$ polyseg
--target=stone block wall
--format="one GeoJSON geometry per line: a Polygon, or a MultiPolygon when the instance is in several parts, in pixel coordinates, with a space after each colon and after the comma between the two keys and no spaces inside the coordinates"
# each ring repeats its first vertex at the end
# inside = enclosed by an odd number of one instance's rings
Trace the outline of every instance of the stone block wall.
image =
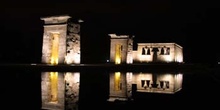
{"type": "Polygon", "coordinates": [[[80,64],[80,58],[81,60],[80,55],[81,55],[80,44],[80,25],[79,23],[75,23],[69,22],[68,25],[66,43],[66,48],[67,48],[66,52],[65,63],[68,64],[80,64]]]}
{"type": "Polygon", "coordinates": [[[58,39],[58,44],[57,44],[59,48],[58,49],[58,63],[62,64],[63,62],[64,64],[66,53],[66,43],[67,29],[68,19],[72,17],[69,16],[53,16],[49,17],[45,17],[40,19],[44,21],[44,31],[43,36],[42,53],[42,61],[40,62],[50,64],[51,62],[52,44],[53,37],[53,33],[59,34],[58,39]]]}
{"type": "Polygon", "coordinates": [[[43,42],[42,53],[42,63],[50,63],[51,59],[52,47],[52,42],[53,38],[52,34],[55,33],[59,33],[59,45],[58,43],[59,48],[58,51],[59,55],[58,53],[59,58],[58,59],[58,63],[64,63],[65,58],[66,54],[66,36],[67,24],[62,24],[64,25],[54,25],[44,26],[43,42]]]}
{"type": "Polygon", "coordinates": [[[159,62],[183,62],[183,58],[182,47],[177,44],[173,43],[138,43],[137,51],[138,52],[133,52],[134,62],[138,63],[159,62]],[[136,53],[136,55],[134,54],[136,53]]]}
{"type": "Polygon", "coordinates": [[[132,42],[134,41],[130,40],[129,41],[129,36],[127,35],[121,35],[119,36],[115,34],[109,34],[110,38],[111,36],[110,51],[110,62],[114,62],[113,63],[115,62],[116,46],[118,44],[122,46],[121,51],[121,63],[126,63],[128,59],[127,60],[128,49],[129,47],[129,55],[130,53],[133,49],[131,51],[131,46],[133,45],[132,42]]]}

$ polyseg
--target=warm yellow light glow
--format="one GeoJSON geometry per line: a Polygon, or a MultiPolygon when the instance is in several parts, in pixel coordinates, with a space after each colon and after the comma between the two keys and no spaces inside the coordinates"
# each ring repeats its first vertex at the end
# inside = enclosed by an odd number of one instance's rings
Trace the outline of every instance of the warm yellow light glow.
{"type": "Polygon", "coordinates": [[[120,44],[116,44],[115,58],[115,64],[120,64],[121,62],[121,45],[120,44]]]}
{"type": "Polygon", "coordinates": [[[121,90],[121,86],[120,81],[121,73],[119,72],[115,72],[115,90],[117,91],[121,90]]]}
{"type": "Polygon", "coordinates": [[[51,57],[51,64],[58,64],[58,60],[59,48],[59,33],[51,33],[52,39],[52,44],[51,57]]]}
{"type": "Polygon", "coordinates": [[[50,78],[51,88],[50,92],[51,98],[51,102],[55,102],[58,101],[58,97],[57,99],[58,93],[58,72],[50,72],[50,78]]]}

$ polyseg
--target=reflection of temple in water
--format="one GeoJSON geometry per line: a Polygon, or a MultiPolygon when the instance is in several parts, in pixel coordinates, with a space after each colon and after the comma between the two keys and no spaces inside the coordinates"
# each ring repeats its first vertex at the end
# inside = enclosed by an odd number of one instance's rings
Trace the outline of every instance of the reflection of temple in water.
{"type": "Polygon", "coordinates": [[[135,84],[136,90],[142,92],[147,92],[164,93],[174,93],[178,91],[182,88],[182,74],[173,74],[169,73],[165,74],[157,74],[143,73],[139,73],[134,75],[133,76],[133,84],[135,84]]]}
{"type": "MultiPolygon", "coordinates": [[[[109,34],[111,38],[110,49],[110,62],[113,63],[118,64],[149,63],[157,62],[158,63],[165,63],[174,62],[179,63],[183,62],[183,56],[182,47],[179,45],[175,43],[138,43],[137,48],[137,50],[133,50],[133,37],[131,37],[127,35],[123,35],[109,34]]],[[[111,74],[110,75],[110,88],[109,101],[120,100],[125,100],[132,99],[132,91],[135,92],[143,92],[166,93],[174,93],[178,91],[182,88],[182,74],[176,73],[164,73],[160,74],[152,73],[136,73],[130,72],[124,73],[120,72],[116,72],[111,74]]]]}
{"type": "MultiPolygon", "coordinates": [[[[43,43],[42,48],[42,63],[50,65],[67,64],[65,65],[76,64],[81,64],[80,35],[80,23],[82,20],[74,20],[69,16],[53,16],[51,17],[45,17],[40,19],[44,21],[43,43]]],[[[153,62],[176,62],[180,63],[183,62],[182,47],[175,43],[138,43],[138,46],[137,50],[133,50],[133,37],[125,35],[108,34],[111,36],[110,55],[110,63],[121,64],[146,63],[153,62]]],[[[109,101],[113,100],[118,99],[126,100],[132,98],[132,94],[133,88],[140,92],[174,93],[181,89],[182,78],[182,74],[162,74],[142,73],[138,73],[128,72],[126,73],[116,72],[112,74],[110,72],[110,88],[109,101]]],[[[71,110],[77,110],[78,108],[79,95],[80,77],[80,72],[48,72],[46,71],[41,73],[41,82],[42,104],[42,109],[71,110]]]]}
{"type": "Polygon", "coordinates": [[[133,92],[160,93],[169,94],[173,94],[178,91],[181,90],[182,86],[183,76],[181,73],[162,73],[158,74],[154,73],[141,73],[143,72],[137,73],[128,72],[126,73],[116,72],[111,74],[110,75],[110,90],[109,101],[122,100],[131,100],[133,92]]]}

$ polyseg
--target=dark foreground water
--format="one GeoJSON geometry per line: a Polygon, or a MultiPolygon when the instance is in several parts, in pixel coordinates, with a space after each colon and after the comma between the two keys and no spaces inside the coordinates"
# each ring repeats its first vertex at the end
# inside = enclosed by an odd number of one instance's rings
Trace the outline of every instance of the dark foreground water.
{"type": "MultiPolygon", "coordinates": [[[[220,73],[219,69],[215,67],[216,68],[210,71],[201,70],[199,71],[189,70],[183,74],[182,89],[178,92],[174,94],[145,93],[145,94],[140,93],[135,96],[133,101],[127,102],[120,101],[112,102],[107,102],[109,95],[109,71],[99,71],[99,68],[90,69],[89,71],[85,70],[80,73],[80,81],[79,110],[130,110],[165,109],[198,109],[203,108],[210,109],[216,109],[220,107],[220,102],[219,104],[220,96],[220,73]]],[[[28,69],[27,67],[16,69],[18,68],[1,67],[1,104],[4,110],[41,110],[41,71],[33,69],[28,69]]]]}

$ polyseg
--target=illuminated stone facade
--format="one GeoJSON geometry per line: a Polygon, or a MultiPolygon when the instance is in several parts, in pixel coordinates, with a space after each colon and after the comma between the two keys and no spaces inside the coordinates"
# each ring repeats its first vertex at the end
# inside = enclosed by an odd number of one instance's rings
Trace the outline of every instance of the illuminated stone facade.
{"type": "Polygon", "coordinates": [[[43,19],[45,23],[44,26],[43,40],[42,53],[42,63],[47,63],[45,64],[51,63],[51,62],[53,59],[53,45],[57,45],[57,51],[58,55],[57,56],[58,62],[56,63],[63,64],[63,63],[70,64],[80,64],[80,23],[71,21],[71,17],[69,16],[52,16],[54,17],[49,17],[41,18],[42,21],[43,19]]]}
{"type": "MultiPolygon", "coordinates": [[[[64,64],[80,64],[80,54],[81,56],[80,47],[80,23],[72,20],[70,16],[53,16],[49,17],[45,17],[40,19],[45,21],[44,22],[43,44],[42,49],[42,63],[53,65],[64,64]]],[[[42,105],[42,109],[61,110],[78,110],[79,91],[80,77],[80,73],[78,72],[42,72],[41,75],[41,81],[42,105]]]]}
{"type": "Polygon", "coordinates": [[[131,37],[127,35],[123,35],[109,34],[110,37],[111,35],[110,51],[110,62],[114,62],[118,64],[122,63],[126,63],[128,64],[133,63],[132,53],[133,49],[133,41],[132,37],[131,37]]]}
{"type": "MultiPolygon", "coordinates": [[[[53,16],[49,17],[45,17],[40,19],[44,21],[44,28],[42,50],[42,63],[50,65],[67,64],[80,64],[81,60],[80,39],[80,22],[78,21],[73,22],[70,16],[53,16]]],[[[137,50],[133,50],[133,36],[125,35],[108,34],[111,36],[110,49],[110,63],[121,64],[148,63],[153,62],[174,62],[183,63],[183,51],[181,46],[175,43],[137,43],[137,50]]],[[[162,74],[144,73],[122,72],[115,72],[109,74],[110,82],[109,101],[120,100],[127,100],[132,99],[132,91],[135,85],[137,92],[146,92],[169,93],[174,93],[182,88],[182,74],[162,74]]],[[[42,109],[63,110],[78,110],[79,93],[80,79],[80,72],[42,72],[41,75],[42,109]]]]}
{"type": "Polygon", "coordinates": [[[119,59],[121,61],[120,63],[132,64],[133,63],[140,63],[159,62],[175,62],[182,63],[183,61],[183,48],[179,45],[175,43],[137,43],[137,50],[133,50],[133,38],[135,37],[131,37],[128,35],[123,35],[109,34],[110,38],[111,36],[110,51],[110,62],[112,62],[117,64],[119,59]],[[117,49],[117,46],[120,45],[120,50],[117,49]]]}
{"type": "Polygon", "coordinates": [[[183,51],[181,46],[175,43],[138,43],[137,46],[137,51],[133,51],[133,56],[134,62],[166,62],[179,62],[179,63],[183,62],[183,51]]]}

